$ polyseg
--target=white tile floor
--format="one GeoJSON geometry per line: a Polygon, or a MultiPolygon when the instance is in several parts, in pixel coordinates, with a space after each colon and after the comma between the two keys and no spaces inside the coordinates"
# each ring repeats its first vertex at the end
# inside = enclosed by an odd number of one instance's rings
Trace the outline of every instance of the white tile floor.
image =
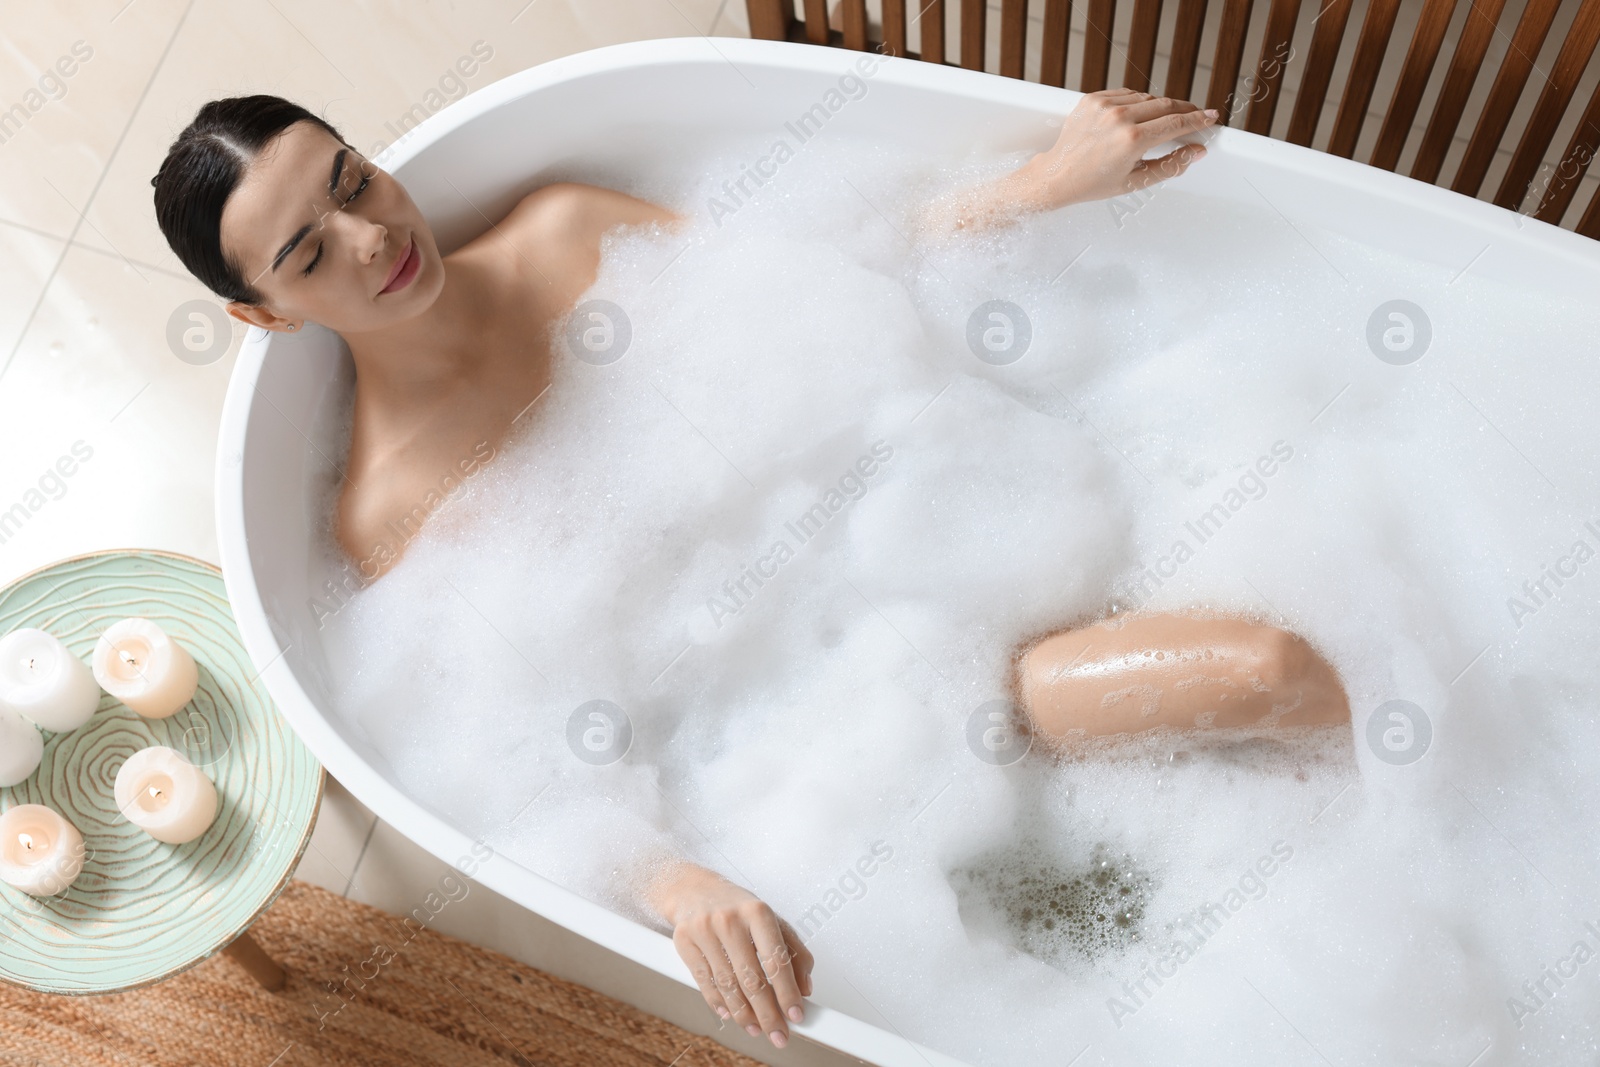
{"type": "MultiPolygon", "coordinates": [[[[48,466],[80,439],[94,447],[93,459],[18,529],[0,527],[0,583],[64,555],[110,547],[158,547],[217,560],[212,514],[212,469],[220,405],[242,327],[227,358],[196,367],[176,359],[166,343],[167,320],[179,303],[207,295],[169,252],[153,219],[149,181],[172,138],[206,99],[246,92],[275,91],[323,113],[359,145],[391,138],[384,130],[480,40],[494,50],[469,90],[553,57],[623,40],[701,34],[743,36],[747,31],[742,0],[461,0],[449,5],[390,2],[357,6],[306,0],[79,0],[29,7],[26,22],[8,14],[0,55],[0,114],[20,103],[26,121],[0,124],[0,511],[17,503],[48,466]],[[60,84],[39,80],[76,42],[78,62],[60,84]]],[[[580,939],[479,886],[439,916],[435,927],[606,992],[701,1033],[716,1030],[698,994],[580,939]]],[[[384,909],[405,914],[420,900],[445,866],[384,825],[332,779],[298,877],[384,909]]],[[[782,1053],[729,1028],[719,1039],[773,1064],[855,1063],[801,1040],[782,1053]]],[[[1562,148],[1599,71],[1587,73],[1556,143],[1562,148]]],[[[1421,2],[1404,0],[1399,31],[1408,34],[1421,2]]],[[[1260,4],[1245,56],[1255,56],[1266,4],[1260,4]]],[[[1548,71],[1556,47],[1549,41],[1537,64],[1548,71]]],[[[1572,14],[1564,8],[1550,40],[1558,40],[1572,14]]],[[[1372,124],[1357,155],[1362,159],[1377,131],[1372,124]]],[[[1375,111],[1389,98],[1387,81],[1375,96],[1375,111]]],[[[1497,37],[1490,61],[1497,63],[1507,41],[1497,37]]]]}

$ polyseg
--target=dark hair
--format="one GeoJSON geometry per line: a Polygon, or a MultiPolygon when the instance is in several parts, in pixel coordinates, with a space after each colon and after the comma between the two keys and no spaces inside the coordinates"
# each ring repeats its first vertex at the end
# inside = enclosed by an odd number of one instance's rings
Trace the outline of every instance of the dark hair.
{"type": "Polygon", "coordinates": [[[205,104],[173,143],[152,182],[157,221],[172,250],[192,274],[221,298],[260,305],[263,297],[249,284],[239,264],[226,256],[221,248],[220,227],[224,206],[246,170],[263,148],[292,124],[303,121],[316,124],[344,143],[342,135],[328,122],[299,105],[276,96],[263,94],[214,100],[205,104]]]}

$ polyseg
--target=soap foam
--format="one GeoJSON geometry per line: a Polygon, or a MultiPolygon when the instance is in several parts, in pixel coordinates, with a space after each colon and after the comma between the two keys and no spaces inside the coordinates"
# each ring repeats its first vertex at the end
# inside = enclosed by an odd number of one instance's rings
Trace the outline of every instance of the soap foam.
{"type": "Polygon", "coordinates": [[[819,1000],[975,1064],[1161,1062],[1177,1047],[1191,1063],[1460,1063],[1588,1062],[1599,1042],[1589,964],[1559,985],[1542,975],[1594,934],[1599,780],[1580,757],[1596,750],[1593,562],[1515,623],[1507,602],[1581,538],[1599,453],[1583,416],[1600,393],[1597,313],[1377,251],[1318,228],[1164,187],[1135,214],[1082,204],[1003,230],[936,241],[915,236],[910,212],[934,194],[1016,166],[1016,159],[910,161],[836,133],[816,142],[718,226],[702,207],[751,149],[742,143],[636,192],[697,216],[688,232],[614,231],[589,293],[624,309],[633,334],[624,357],[603,367],[573,357],[558,334],[554,383],[491,464],[435,515],[396,568],[326,622],[339,714],[372,740],[410,796],[524,865],[643,922],[628,873],[683,854],[751,888],[808,937],[819,1000]],[[1044,632],[1135,608],[1233,614],[1283,626],[1306,637],[1342,674],[1355,729],[1292,731],[1267,740],[1166,733],[996,766],[968,742],[974,711],[1005,696],[1014,649],[1044,632]],[[1372,309],[1400,297],[1426,308],[1435,337],[1418,364],[1391,367],[1366,346],[1372,309]],[[997,298],[1024,308],[1031,347],[1007,366],[979,360],[967,340],[972,309],[997,298]],[[573,755],[573,711],[599,699],[624,709],[633,735],[625,758],[596,766],[573,755]],[[1399,765],[1367,742],[1367,717],[1392,698],[1414,702],[1432,727],[1426,755],[1399,765]]]}

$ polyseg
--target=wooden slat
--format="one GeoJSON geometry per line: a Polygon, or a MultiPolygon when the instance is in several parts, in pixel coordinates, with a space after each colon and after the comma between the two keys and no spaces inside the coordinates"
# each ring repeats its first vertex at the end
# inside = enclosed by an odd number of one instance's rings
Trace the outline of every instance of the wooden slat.
{"type": "Polygon", "coordinates": [[[1576,89],[1578,81],[1592,57],[1596,43],[1600,41],[1600,0],[1584,0],[1572,23],[1536,105],[1493,200],[1499,206],[1516,210],[1520,205],[1576,89]]]}
{"type": "Polygon", "coordinates": [[[1110,51],[1115,17],[1115,0],[1089,0],[1084,43],[1084,59],[1079,89],[1086,93],[1099,91],[1108,87],[1110,51]]]}
{"type": "Polygon", "coordinates": [[[1069,37],[1071,6],[1070,0],[1046,0],[1041,46],[1041,63],[1040,80],[1042,84],[1058,87],[1065,87],[1067,48],[1069,37]]]}
{"type": "Polygon", "coordinates": [[[1561,0],[1528,0],[1452,183],[1451,190],[1476,197],[1528,77],[1534,58],[1540,50],[1561,0]]]}
{"type": "Polygon", "coordinates": [[[827,0],[803,0],[804,27],[806,38],[811,43],[825,45],[829,43],[827,0]]]}
{"type": "Polygon", "coordinates": [[[906,55],[908,50],[905,0],[882,0],[882,13],[884,54],[897,57],[906,55]]]}
{"type": "Polygon", "coordinates": [[[1002,0],[1001,22],[1000,61],[999,73],[1003,76],[1024,79],[1025,50],[1027,19],[1027,0],[1002,0]]]}
{"type": "Polygon", "coordinates": [[[1333,70],[1336,63],[1352,6],[1352,0],[1327,0],[1313,21],[1314,30],[1286,140],[1304,146],[1310,146],[1319,126],[1333,70]]]}
{"type": "Polygon", "coordinates": [[[913,0],[920,4],[919,13],[913,20],[920,28],[921,40],[920,60],[928,62],[945,63],[945,21],[944,0],[928,0],[924,3],[919,0],[913,0]]]}
{"type": "Polygon", "coordinates": [[[1154,66],[1156,45],[1162,10],[1162,0],[1136,0],[1130,28],[1130,43],[1126,61],[1123,82],[1126,87],[1142,92],[1149,92],[1154,66]]]}
{"type": "Polygon", "coordinates": [[[1465,24],[1448,72],[1442,86],[1409,176],[1431,184],[1436,182],[1481,67],[1483,59],[1506,0],[1471,0],[1465,24]]]}
{"type": "Polygon", "coordinates": [[[1370,162],[1374,166],[1393,171],[1397,165],[1415,118],[1423,92],[1434,68],[1443,39],[1456,7],[1456,0],[1426,0],[1411,41],[1370,162]]]}
{"type": "Polygon", "coordinates": [[[984,67],[986,52],[986,24],[987,8],[984,0],[960,0],[960,64],[963,68],[982,71],[984,67]]]}
{"type": "Polygon", "coordinates": [[[842,31],[845,47],[860,51],[866,50],[868,46],[867,37],[867,17],[865,0],[842,0],[842,31]]]}
{"type": "Polygon", "coordinates": [[[1589,238],[1600,240],[1600,190],[1597,190],[1596,194],[1592,197],[1588,207],[1576,227],[1576,232],[1589,238]]]}
{"type": "Polygon", "coordinates": [[[1260,54],[1249,92],[1250,103],[1246,123],[1246,130],[1269,136],[1280,93],[1280,88],[1302,0],[1272,0],[1260,54]]]}
{"type": "Polygon", "coordinates": [[[794,18],[793,0],[747,0],[746,9],[752,38],[783,41],[788,39],[794,18]]]}
{"type": "Polygon", "coordinates": [[[1252,0],[1226,0],[1219,31],[1210,82],[1207,91],[1206,107],[1219,109],[1218,125],[1228,125],[1233,115],[1229,99],[1233,94],[1238,78],[1252,7],[1252,0]]]}
{"type": "Polygon", "coordinates": [[[1204,26],[1208,0],[1180,0],[1176,18],[1171,59],[1169,63],[1166,83],[1161,94],[1176,99],[1189,99],[1193,90],[1193,83],[1204,26]]]}
{"type": "Polygon", "coordinates": [[[1378,73],[1388,46],[1400,0],[1371,0],[1360,32],[1349,75],[1342,94],[1327,152],[1347,158],[1352,158],[1364,123],[1378,73]]]}
{"type": "Polygon", "coordinates": [[[1597,85],[1586,109],[1541,198],[1534,217],[1554,225],[1559,225],[1600,143],[1600,85],[1597,85]]]}

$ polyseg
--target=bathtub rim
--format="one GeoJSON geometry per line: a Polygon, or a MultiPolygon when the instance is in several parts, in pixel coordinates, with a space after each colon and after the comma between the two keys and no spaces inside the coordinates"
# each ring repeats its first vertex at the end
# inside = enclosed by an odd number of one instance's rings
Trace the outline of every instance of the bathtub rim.
{"type": "MultiPolygon", "coordinates": [[[[240,350],[227,387],[217,441],[215,491],[219,553],[225,586],[244,645],[271,697],[321,764],[373,813],[442,862],[458,863],[469,855],[470,837],[406,796],[359,756],[302,688],[273,632],[256,579],[247,538],[242,463],[256,388],[275,334],[251,328],[240,350]]],[[[560,57],[502,78],[439,110],[373,158],[386,169],[399,168],[440,139],[510,101],[562,82],[622,69],[740,60],[767,67],[838,76],[867,54],[806,44],[738,38],[680,37],[626,42],[560,57]]],[[[1380,195],[1398,206],[1446,216],[1537,252],[1594,270],[1600,269],[1600,242],[1463,194],[1318,150],[1224,126],[1216,130],[1211,149],[1380,195]]],[[[495,852],[470,878],[577,934],[691,988],[697,988],[668,937],[589,900],[495,852]]],[[[1083,93],[995,75],[900,58],[887,60],[872,77],[878,81],[1009,106],[1065,114],[1083,93]]],[[[875,1063],[961,1066],[961,1062],[843,1012],[808,1000],[806,1021],[789,1025],[793,1034],[875,1063]]]]}

